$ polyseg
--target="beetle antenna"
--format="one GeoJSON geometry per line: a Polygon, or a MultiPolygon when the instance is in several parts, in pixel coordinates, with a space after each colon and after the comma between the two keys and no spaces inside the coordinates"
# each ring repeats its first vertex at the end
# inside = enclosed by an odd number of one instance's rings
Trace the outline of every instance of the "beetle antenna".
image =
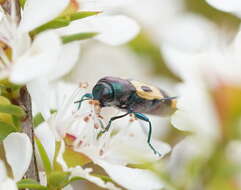
{"type": "Polygon", "coordinates": [[[74,102],[76,105],[78,102],[79,106],[78,104],[78,111],[80,109],[82,102],[88,100],[93,99],[93,95],[89,93],[87,93],[83,95],[80,100],[74,102]]]}
{"type": "Polygon", "coordinates": [[[176,99],[179,97],[177,96],[172,96],[174,97],[170,97],[162,98],[161,101],[167,100],[171,100],[176,99]]]}

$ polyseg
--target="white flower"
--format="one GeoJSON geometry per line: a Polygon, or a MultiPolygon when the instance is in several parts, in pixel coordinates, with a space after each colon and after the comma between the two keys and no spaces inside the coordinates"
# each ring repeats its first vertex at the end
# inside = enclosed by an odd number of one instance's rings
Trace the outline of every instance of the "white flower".
{"type": "Polygon", "coordinates": [[[68,26],[62,29],[54,30],[51,32],[45,32],[37,36],[31,41],[29,34],[32,31],[37,27],[54,19],[64,11],[70,2],[69,0],[53,1],[41,1],[41,7],[38,0],[28,0],[25,5],[21,15],[23,17],[18,25],[14,7],[14,0],[11,5],[13,10],[9,16],[1,8],[1,12],[0,29],[1,27],[0,39],[7,47],[11,48],[12,54],[12,58],[8,57],[2,49],[0,53],[2,70],[0,74],[1,78],[9,77],[12,82],[19,84],[25,84],[36,79],[45,78],[53,80],[59,78],[69,72],[76,62],[79,55],[80,48],[80,44],[75,42],[70,44],[64,45],[61,42],[60,35],[65,35],[74,34],[82,32],[97,32],[98,34],[95,38],[106,43],[114,45],[118,45],[126,42],[133,38],[139,32],[139,28],[136,22],[125,16],[118,15],[116,16],[104,16],[100,15],[74,21],[68,26]],[[34,17],[35,22],[31,22],[34,17]]]}
{"type": "Polygon", "coordinates": [[[32,145],[27,135],[22,133],[12,133],[6,137],[3,142],[3,145],[5,153],[6,160],[12,171],[13,175],[13,179],[10,178],[7,172],[4,162],[0,160],[0,188],[1,190],[6,189],[13,190],[17,190],[16,182],[17,182],[22,179],[29,166],[32,156],[32,145]]]}
{"type": "MultiPolygon", "coordinates": [[[[25,84],[40,78],[55,79],[62,76],[68,72],[69,72],[73,65],[77,61],[80,46],[76,43],[63,45],[59,36],[53,32],[45,32],[37,36],[31,41],[30,37],[28,33],[34,28],[29,25],[29,21],[24,17],[32,18],[29,12],[30,6],[37,6],[34,4],[39,2],[30,0],[29,0],[23,12],[23,19],[18,26],[14,10],[9,16],[1,8],[2,18],[0,21],[0,29],[1,27],[0,39],[7,47],[11,48],[12,56],[10,59],[1,48],[0,56],[2,61],[1,64],[2,69],[0,74],[1,78],[9,77],[10,81],[19,84],[25,84]],[[72,51],[68,50],[72,47],[72,51]],[[24,29],[28,28],[28,30],[24,29]]],[[[48,8],[46,13],[36,14],[39,12],[32,12],[35,17],[39,16],[43,19],[47,15],[52,15],[51,19],[46,17],[45,22],[52,19],[57,16],[51,13],[56,12],[55,8],[52,9],[48,8]]],[[[43,22],[31,22],[33,24],[39,26],[43,22]]],[[[61,8],[56,10],[62,11],[65,6],[61,8]]],[[[14,4],[12,0],[12,8],[14,4]]]]}
{"type": "MultiPolygon", "coordinates": [[[[217,100],[215,95],[218,88],[221,92],[223,86],[234,86],[239,88],[241,84],[240,43],[240,31],[236,36],[232,43],[228,45],[224,44],[220,39],[218,42],[216,36],[204,36],[204,41],[209,40],[207,44],[208,46],[200,51],[190,51],[186,49],[178,47],[168,42],[161,45],[161,49],[168,65],[183,81],[177,88],[179,98],[177,104],[177,110],[172,117],[172,123],[175,128],[182,130],[189,131],[192,135],[186,138],[174,147],[169,164],[170,169],[175,181],[177,180],[181,181],[185,175],[183,172],[187,172],[186,164],[190,164],[190,159],[200,158],[206,160],[221,143],[222,139],[226,135],[228,136],[223,126],[222,119],[220,116],[219,109],[217,105],[217,101],[222,105],[221,101],[226,101],[223,99],[217,100]]],[[[225,94],[220,93],[220,98],[221,97],[225,97],[225,94]]],[[[228,114],[229,110],[223,111],[228,114]]]]}
{"type": "MultiPolygon", "coordinates": [[[[55,140],[61,141],[61,145],[60,152],[64,153],[66,148],[70,148],[76,152],[79,152],[85,155],[94,163],[102,167],[105,171],[115,182],[124,187],[130,189],[160,189],[163,185],[156,175],[149,171],[141,169],[133,169],[127,166],[127,164],[134,164],[141,163],[144,161],[152,161],[160,159],[155,155],[146,142],[145,134],[141,131],[136,130],[139,126],[138,122],[130,122],[127,120],[122,120],[122,130],[113,135],[109,134],[114,130],[115,122],[109,131],[98,139],[97,136],[101,128],[99,120],[102,120],[95,113],[95,106],[93,101],[87,102],[83,104],[80,110],[76,110],[76,106],[73,102],[81,97],[81,93],[76,92],[69,98],[65,99],[65,103],[63,103],[56,114],[51,117],[48,121],[41,124],[35,131],[37,136],[43,144],[51,160],[53,160],[53,156],[55,151],[55,140]],[[126,180],[128,176],[132,179],[140,179],[140,183],[135,183],[134,180],[126,180]],[[71,142],[71,144],[65,143],[66,139],[71,142]],[[118,170],[122,172],[115,172],[118,170]]],[[[63,159],[62,154],[58,155],[57,160],[62,166],[65,171],[71,171],[74,176],[77,172],[80,177],[86,176],[86,179],[103,187],[103,181],[95,178],[89,173],[93,170],[78,168],[69,168],[67,161],[63,159]]],[[[164,155],[171,150],[169,146],[156,140],[152,140],[153,145],[164,155]]],[[[104,183],[106,188],[111,189],[108,183],[104,183]]]]}

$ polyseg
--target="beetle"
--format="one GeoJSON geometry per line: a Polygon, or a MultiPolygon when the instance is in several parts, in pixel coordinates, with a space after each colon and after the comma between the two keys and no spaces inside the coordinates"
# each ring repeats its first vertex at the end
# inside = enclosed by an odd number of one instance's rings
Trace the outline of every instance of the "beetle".
{"type": "Polygon", "coordinates": [[[142,82],[129,79],[124,79],[117,77],[108,76],[100,79],[92,89],[92,93],[88,93],[82,96],[81,99],[75,102],[79,104],[78,109],[79,109],[83,101],[92,99],[98,101],[101,107],[106,107],[110,106],[119,108],[121,110],[126,112],[125,114],[113,117],[109,121],[107,125],[98,135],[98,137],[104,133],[108,131],[113,121],[124,117],[130,114],[134,114],[136,118],[148,123],[149,129],[147,141],[148,144],[155,154],[161,155],[153,146],[151,143],[152,128],[151,121],[143,114],[148,114],[162,116],[166,116],[170,115],[175,112],[176,108],[176,101],[177,97],[171,97],[167,95],[164,91],[156,87],[146,84],[142,82]]]}

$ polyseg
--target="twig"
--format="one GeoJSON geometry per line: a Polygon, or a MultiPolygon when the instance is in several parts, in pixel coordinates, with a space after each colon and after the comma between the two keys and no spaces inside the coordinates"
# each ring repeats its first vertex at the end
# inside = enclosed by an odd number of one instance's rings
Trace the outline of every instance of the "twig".
{"type": "Polygon", "coordinates": [[[22,123],[22,128],[24,133],[26,133],[29,137],[32,143],[33,152],[33,156],[31,160],[30,166],[25,175],[25,178],[30,178],[35,180],[39,182],[39,178],[38,171],[37,163],[35,154],[34,137],[32,114],[32,111],[31,106],[32,108],[31,102],[31,98],[28,92],[26,87],[22,87],[20,91],[20,96],[19,103],[25,110],[27,115],[25,119],[22,123]]]}

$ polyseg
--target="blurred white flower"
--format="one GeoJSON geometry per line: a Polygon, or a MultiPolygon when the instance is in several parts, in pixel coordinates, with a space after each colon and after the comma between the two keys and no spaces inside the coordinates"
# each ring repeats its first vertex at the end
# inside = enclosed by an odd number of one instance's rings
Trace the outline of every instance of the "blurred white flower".
{"type": "MultiPolygon", "coordinates": [[[[80,110],[76,110],[76,106],[73,102],[80,98],[82,93],[76,92],[69,98],[65,98],[65,102],[59,107],[58,112],[47,121],[38,126],[35,132],[38,138],[40,139],[53,162],[55,149],[55,140],[62,141],[61,146],[62,154],[65,150],[65,148],[70,148],[76,152],[80,152],[89,158],[94,163],[102,167],[105,171],[115,182],[128,189],[160,189],[162,184],[156,175],[147,170],[129,168],[126,164],[134,164],[141,163],[144,161],[152,161],[160,159],[155,155],[146,142],[146,138],[142,131],[134,130],[136,131],[130,129],[133,128],[141,127],[137,121],[132,122],[123,120],[122,125],[122,130],[118,131],[115,135],[111,135],[114,129],[114,123],[110,131],[106,133],[97,140],[97,136],[101,129],[99,119],[104,123],[106,123],[95,114],[95,106],[93,101],[88,102],[83,104],[80,110]],[[63,139],[71,141],[71,146],[63,142],[63,139]],[[138,183],[130,179],[138,179],[138,183]]],[[[85,178],[103,187],[103,182],[99,182],[100,179],[93,180],[89,173],[93,170],[78,168],[68,168],[67,163],[60,154],[57,158],[64,170],[69,171],[81,177],[87,177],[85,178]],[[88,175],[82,172],[88,173],[88,175]]],[[[157,140],[153,139],[152,143],[162,155],[164,155],[169,152],[170,148],[168,145],[157,140]]],[[[110,188],[108,184],[105,184],[106,188],[110,188]]]]}
{"type": "Polygon", "coordinates": [[[172,117],[172,125],[178,129],[188,131],[192,133],[192,136],[186,138],[174,147],[169,164],[172,173],[176,178],[177,180],[184,176],[185,168],[186,165],[191,158],[195,158],[201,155],[204,158],[209,157],[212,152],[219,141],[225,133],[222,125],[218,109],[212,91],[223,86],[221,84],[239,86],[241,85],[240,43],[240,31],[236,36],[232,43],[227,45],[220,40],[219,41],[213,32],[213,36],[203,35],[204,39],[209,45],[201,51],[191,51],[183,48],[179,48],[171,43],[166,42],[161,45],[161,50],[168,65],[183,81],[182,84],[179,84],[177,89],[179,98],[177,104],[177,110],[172,117]]]}
{"type": "Polygon", "coordinates": [[[217,27],[210,21],[209,20],[195,14],[188,13],[184,14],[185,13],[181,14],[177,17],[171,20],[166,28],[163,28],[162,42],[160,43],[166,43],[179,49],[183,51],[193,51],[199,52],[204,50],[204,51],[208,48],[210,49],[213,44],[211,43],[210,45],[210,41],[214,41],[217,35],[218,31],[217,27]]]}

